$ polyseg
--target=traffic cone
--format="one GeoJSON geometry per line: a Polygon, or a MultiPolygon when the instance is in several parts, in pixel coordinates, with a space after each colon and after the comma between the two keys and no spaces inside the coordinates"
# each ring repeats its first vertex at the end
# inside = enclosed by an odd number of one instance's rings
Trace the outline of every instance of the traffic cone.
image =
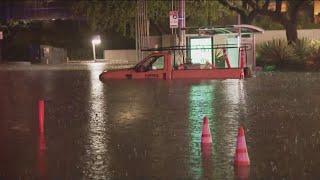
{"type": "Polygon", "coordinates": [[[208,119],[206,116],[203,119],[202,134],[201,138],[201,142],[202,146],[204,144],[211,144],[212,142],[212,138],[209,126],[208,119]]]}
{"type": "Polygon", "coordinates": [[[206,144],[201,144],[201,156],[203,161],[210,160],[212,155],[212,144],[208,143],[206,144]]]}
{"type": "Polygon", "coordinates": [[[238,131],[237,142],[236,150],[234,160],[234,165],[237,166],[246,166],[250,165],[250,162],[247,150],[246,142],[245,137],[244,131],[243,127],[240,127],[238,131]]]}
{"type": "Polygon", "coordinates": [[[247,180],[249,179],[250,171],[250,166],[238,166],[234,168],[234,170],[235,180],[247,180]]]}

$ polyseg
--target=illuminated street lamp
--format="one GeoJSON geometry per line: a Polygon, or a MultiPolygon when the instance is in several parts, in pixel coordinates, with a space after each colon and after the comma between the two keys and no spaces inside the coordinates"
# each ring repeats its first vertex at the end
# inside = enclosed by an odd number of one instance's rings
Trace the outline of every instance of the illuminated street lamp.
{"type": "Polygon", "coordinates": [[[93,54],[93,59],[95,62],[96,59],[95,46],[100,44],[101,42],[100,35],[95,35],[97,36],[94,36],[92,40],[93,54]]]}

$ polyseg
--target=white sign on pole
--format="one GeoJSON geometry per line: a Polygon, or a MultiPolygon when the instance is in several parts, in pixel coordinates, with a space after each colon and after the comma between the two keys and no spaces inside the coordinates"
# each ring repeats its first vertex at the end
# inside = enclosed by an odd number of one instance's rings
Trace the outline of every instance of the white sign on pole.
{"type": "Polygon", "coordinates": [[[4,39],[3,38],[3,33],[4,32],[0,31],[0,40],[4,39]]]}
{"type": "Polygon", "coordinates": [[[170,11],[169,15],[170,19],[170,28],[178,28],[178,11],[170,11]]]}

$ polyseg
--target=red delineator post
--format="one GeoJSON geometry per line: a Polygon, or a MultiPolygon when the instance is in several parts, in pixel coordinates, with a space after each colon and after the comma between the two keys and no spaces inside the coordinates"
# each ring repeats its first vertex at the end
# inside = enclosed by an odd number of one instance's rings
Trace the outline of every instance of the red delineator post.
{"type": "Polygon", "coordinates": [[[45,104],[44,100],[39,100],[38,103],[38,115],[39,127],[39,131],[40,133],[44,133],[44,118],[45,108],[45,104]]]}
{"type": "Polygon", "coordinates": [[[245,53],[244,49],[240,48],[240,68],[244,68],[245,64],[245,53]]]}
{"type": "Polygon", "coordinates": [[[230,68],[231,68],[230,62],[226,51],[226,48],[223,48],[223,53],[225,60],[227,64],[227,67],[230,68]]]}
{"type": "Polygon", "coordinates": [[[45,101],[41,99],[38,102],[38,119],[39,131],[38,144],[38,148],[37,159],[39,175],[40,175],[41,179],[46,179],[46,174],[47,170],[45,158],[46,146],[46,142],[44,132],[44,123],[45,105],[45,101]]]}

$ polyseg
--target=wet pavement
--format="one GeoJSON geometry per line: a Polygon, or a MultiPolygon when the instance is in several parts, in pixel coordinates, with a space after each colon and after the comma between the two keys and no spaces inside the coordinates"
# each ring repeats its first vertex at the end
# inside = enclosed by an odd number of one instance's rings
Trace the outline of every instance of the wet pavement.
{"type": "Polygon", "coordinates": [[[97,78],[104,68],[102,63],[97,63],[69,69],[61,68],[32,68],[8,68],[0,70],[0,154],[0,179],[318,179],[320,175],[318,169],[320,162],[320,73],[265,73],[246,80],[178,80],[173,81],[153,80],[125,80],[102,83],[97,78]],[[250,168],[235,169],[232,163],[235,150],[236,137],[239,124],[245,127],[248,150],[251,162],[250,168]],[[214,143],[208,152],[202,152],[200,143],[202,119],[204,115],[208,117],[214,143]],[[45,114],[43,132],[38,121],[38,99],[45,99],[45,114]]]}

